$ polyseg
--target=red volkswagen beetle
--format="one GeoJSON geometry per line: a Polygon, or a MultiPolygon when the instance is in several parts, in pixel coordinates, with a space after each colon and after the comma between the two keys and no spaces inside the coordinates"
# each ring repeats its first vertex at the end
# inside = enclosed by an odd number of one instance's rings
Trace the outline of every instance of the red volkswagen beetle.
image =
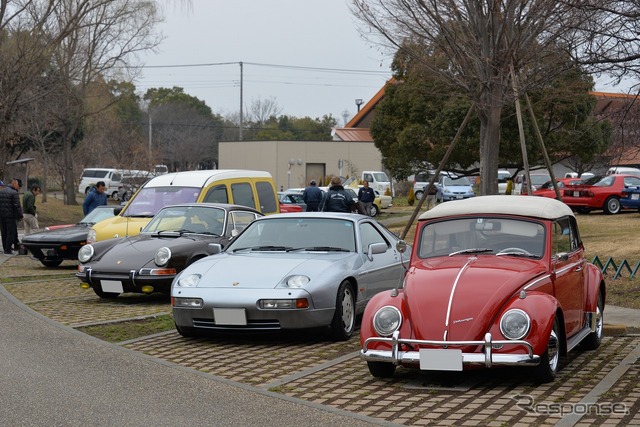
{"type": "Polygon", "coordinates": [[[622,208],[619,198],[627,196],[623,192],[624,188],[640,186],[640,177],[632,175],[613,174],[615,175],[595,176],[587,180],[582,184],[565,188],[562,197],[563,202],[578,212],[585,214],[595,210],[603,210],[605,214],[616,214],[620,212],[622,208]]]}
{"type": "Polygon", "coordinates": [[[378,293],[368,304],[363,315],[361,330],[361,357],[367,361],[371,375],[378,377],[392,376],[398,366],[440,371],[459,371],[472,367],[518,366],[529,367],[538,382],[552,381],[558,370],[560,357],[578,346],[589,351],[598,348],[601,341],[606,290],[602,272],[584,258],[584,249],[572,209],[556,199],[499,195],[478,197],[439,205],[420,216],[408,270],[402,288],[378,293]]]}

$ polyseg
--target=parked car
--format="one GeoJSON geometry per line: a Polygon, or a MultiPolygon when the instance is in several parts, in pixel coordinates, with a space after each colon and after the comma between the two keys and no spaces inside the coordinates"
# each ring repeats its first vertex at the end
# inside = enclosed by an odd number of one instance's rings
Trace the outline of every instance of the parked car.
{"type": "Polygon", "coordinates": [[[149,180],[152,175],[139,175],[138,176],[124,175],[120,184],[118,188],[117,196],[117,200],[126,202],[143,186],[145,182],[149,180]]]}
{"type": "Polygon", "coordinates": [[[420,216],[408,272],[402,287],[375,295],[365,309],[361,327],[362,358],[367,361],[371,375],[378,377],[392,377],[397,366],[439,371],[460,371],[473,367],[519,366],[532,368],[532,378],[538,381],[551,381],[558,371],[560,358],[579,345],[586,350],[598,349],[602,336],[606,289],[601,270],[584,259],[584,248],[572,210],[556,199],[497,195],[480,197],[437,206],[420,216]]]}
{"type": "Polygon", "coordinates": [[[475,193],[473,189],[472,184],[468,177],[462,176],[458,176],[454,174],[444,172],[446,173],[441,174],[438,180],[437,188],[436,201],[439,202],[464,199],[470,198],[475,196],[475,193]]]}
{"type": "Polygon", "coordinates": [[[280,203],[280,208],[281,212],[285,212],[283,210],[283,206],[293,205],[301,207],[301,211],[306,211],[307,206],[306,205],[302,198],[302,193],[294,191],[287,191],[283,192],[278,192],[278,196],[280,203]]]}
{"type": "Polygon", "coordinates": [[[171,293],[173,315],[178,332],[186,337],[209,331],[270,331],[322,327],[329,327],[334,339],[345,340],[353,335],[357,317],[375,293],[400,286],[405,270],[402,257],[397,248],[400,239],[376,221],[367,216],[340,213],[315,212],[309,213],[275,215],[258,218],[222,252],[194,263],[181,272],[174,280],[171,293]]]}
{"type": "Polygon", "coordinates": [[[620,203],[622,208],[629,209],[637,209],[640,213],[640,187],[628,187],[623,190],[623,195],[620,199],[620,203]]]}
{"type": "Polygon", "coordinates": [[[102,298],[113,298],[124,292],[146,293],[159,292],[169,293],[172,281],[176,275],[191,263],[212,253],[210,244],[215,243],[224,246],[253,220],[263,215],[258,211],[247,207],[235,205],[203,203],[190,203],[165,207],[159,211],[138,235],[126,238],[106,240],[83,246],[77,255],[80,262],[76,276],[85,286],[93,289],[96,294],[102,298]]]}
{"type": "Polygon", "coordinates": [[[616,214],[620,212],[622,208],[620,200],[624,195],[623,191],[627,187],[635,187],[640,186],[640,176],[628,175],[612,174],[614,175],[596,176],[570,188],[565,188],[562,198],[563,202],[579,213],[586,214],[594,210],[603,210],[605,214],[616,214]]]}
{"type": "MultiPolygon", "coordinates": [[[[547,172],[539,172],[532,172],[530,173],[532,192],[536,191],[540,187],[545,183],[551,180],[551,175],[547,172]]],[[[514,194],[520,194],[524,195],[528,194],[528,188],[526,182],[526,176],[523,172],[516,177],[514,184],[514,194]]]]}
{"type": "MultiPolygon", "coordinates": [[[[551,180],[549,180],[533,192],[532,195],[552,198],[556,198],[556,194],[555,189],[551,180]]],[[[576,185],[580,184],[584,181],[579,178],[560,178],[556,179],[558,188],[560,192],[561,198],[565,188],[576,185]]]]}
{"type": "MultiPolygon", "coordinates": [[[[435,171],[429,171],[421,173],[417,173],[414,175],[409,177],[408,179],[413,182],[414,194],[416,199],[420,200],[424,194],[425,188],[429,183],[434,174],[435,171]]],[[[435,183],[437,185],[437,179],[435,183]]]]}
{"type": "Polygon", "coordinates": [[[498,170],[498,189],[499,194],[506,194],[506,193],[508,182],[511,178],[511,174],[512,173],[507,170],[498,170]]]}
{"type": "Polygon", "coordinates": [[[76,224],[65,224],[56,226],[52,226],[45,230],[25,235],[22,239],[22,245],[28,249],[32,254],[34,258],[37,258],[45,267],[57,267],[65,260],[77,260],[78,252],[82,246],[86,244],[88,234],[91,226],[103,220],[114,216],[114,209],[118,208],[114,206],[100,206],[97,207],[76,224]]]}

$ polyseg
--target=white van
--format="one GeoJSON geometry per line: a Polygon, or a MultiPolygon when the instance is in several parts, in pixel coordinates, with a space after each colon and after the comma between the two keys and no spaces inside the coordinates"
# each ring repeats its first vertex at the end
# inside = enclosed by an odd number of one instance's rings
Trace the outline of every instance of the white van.
{"type": "Polygon", "coordinates": [[[121,185],[123,174],[121,170],[109,168],[85,168],[81,176],[77,191],[80,193],[87,194],[92,187],[96,185],[97,182],[102,181],[105,183],[106,187],[105,191],[108,196],[116,199],[118,196],[118,190],[121,185]]]}
{"type": "Polygon", "coordinates": [[[640,176],[640,169],[631,167],[626,167],[614,166],[616,167],[612,167],[607,170],[606,175],[617,174],[624,174],[631,175],[640,176]]]}

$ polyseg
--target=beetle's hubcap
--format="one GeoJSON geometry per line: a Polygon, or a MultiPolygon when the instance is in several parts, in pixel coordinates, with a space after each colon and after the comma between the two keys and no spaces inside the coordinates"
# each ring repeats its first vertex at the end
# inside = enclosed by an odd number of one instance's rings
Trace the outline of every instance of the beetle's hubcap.
{"type": "Polygon", "coordinates": [[[559,341],[555,329],[553,329],[550,336],[547,349],[549,362],[549,368],[554,372],[557,368],[559,360],[559,341]]]}

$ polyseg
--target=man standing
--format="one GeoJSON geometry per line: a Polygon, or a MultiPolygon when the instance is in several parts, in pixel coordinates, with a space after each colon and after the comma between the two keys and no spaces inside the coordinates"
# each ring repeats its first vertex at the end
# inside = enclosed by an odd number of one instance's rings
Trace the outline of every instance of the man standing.
{"type": "Polygon", "coordinates": [[[317,187],[315,180],[311,180],[308,187],[306,187],[302,194],[302,198],[306,206],[306,212],[317,212],[321,201],[323,197],[323,193],[321,189],[317,187]]]}
{"type": "Polygon", "coordinates": [[[360,187],[358,193],[358,202],[360,202],[366,215],[371,217],[371,207],[375,199],[375,193],[373,189],[369,187],[369,181],[364,181],[363,187],[360,187]]]}
{"type": "Polygon", "coordinates": [[[25,192],[23,199],[23,215],[25,234],[29,234],[35,231],[39,228],[36,211],[35,200],[36,202],[36,197],[40,192],[40,188],[38,185],[32,184],[29,191],[25,192]]]}
{"type": "Polygon", "coordinates": [[[351,213],[355,208],[355,203],[350,194],[346,192],[343,186],[340,177],[334,177],[331,182],[331,186],[328,191],[324,196],[322,203],[321,211],[332,212],[340,212],[351,213]]]}
{"type": "Polygon", "coordinates": [[[104,181],[98,181],[95,187],[90,190],[85,199],[83,203],[83,211],[84,215],[88,214],[92,211],[98,206],[107,205],[107,196],[105,193],[106,186],[104,181]]]}
{"type": "Polygon", "coordinates": [[[18,191],[19,187],[18,180],[14,178],[8,183],[10,184],[0,190],[0,230],[4,254],[10,255],[13,254],[12,247],[18,245],[18,241],[14,241],[17,235],[17,221],[22,219],[23,215],[18,191]]]}

